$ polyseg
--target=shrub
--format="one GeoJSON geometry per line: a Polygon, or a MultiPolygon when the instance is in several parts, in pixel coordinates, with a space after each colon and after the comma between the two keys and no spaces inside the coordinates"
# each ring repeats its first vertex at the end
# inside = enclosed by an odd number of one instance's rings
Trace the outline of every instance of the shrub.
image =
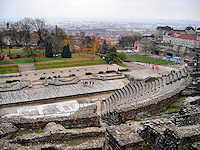
{"type": "Polygon", "coordinates": [[[57,78],[57,76],[52,76],[55,78],[57,78]]]}
{"type": "Polygon", "coordinates": [[[110,73],[117,72],[115,70],[107,70],[106,73],[110,73]]]}
{"type": "Polygon", "coordinates": [[[49,79],[51,79],[50,75],[48,78],[49,79]]]}
{"type": "Polygon", "coordinates": [[[91,72],[87,72],[84,74],[88,75],[92,75],[92,73],[91,72]]]}
{"type": "Polygon", "coordinates": [[[104,72],[103,71],[99,71],[98,74],[103,74],[104,72]]]}
{"type": "Polygon", "coordinates": [[[17,54],[18,55],[14,55],[15,60],[16,59],[21,58],[21,55],[17,54]]]}

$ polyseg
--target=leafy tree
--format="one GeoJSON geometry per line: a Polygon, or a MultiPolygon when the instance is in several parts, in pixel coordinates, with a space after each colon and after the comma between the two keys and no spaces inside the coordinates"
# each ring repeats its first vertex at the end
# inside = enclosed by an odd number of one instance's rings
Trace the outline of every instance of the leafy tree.
{"type": "Polygon", "coordinates": [[[63,49],[62,54],[61,52],[61,57],[64,58],[71,58],[71,53],[69,48],[69,44],[66,45],[68,46],[64,46],[63,49]]]}
{"type": "Polygon", "coordinates": [[[132,36],[122,36],[119,40],[118,45],[119,43],[119,47],[124,47],[122,48],[127,47],[133,47],[135,42],[136,41],[140,40],[142,38],[142,34],[138,33],[132,36]]]}
{"type": "Polygon", "coordinates": [[[117,50],[115,46],[111,46],[113,47],[110,47],[108,53],[107,54],[110,59],[114,61],[117,61],[118,55],[116,54],[118,54],[116,50],[117,50]]]}
{"type": "Polygon", "coordinates": [[[39,55],[39,49],[36,47],[32,47],[31,45],[27,45],[23,48],[24,54],[25,52],[27,56],[33,58],[34,62],[36,62],[36,57],[40,56],[39,55]]]}
{"type": "Polygon", "coordinates": [[[126,60],[127,56],[126,53],[122,52],[124,53],[118,53],[118,57],[123,61],[126,60]]]}
{"type": "Polygon", "coordinates": [[[101,53],[105,54],[106,53],[108,52],[108,45],[104,39],[104,41],[101,49],[101,53]]]}
{"type": "Polygon", "coordinates": [[[46,57],[53,57],[52,46],[50,41],[50,43],[48,42],[47,41],[45,49],[45,53],[46,57]]]}
{"type": "Polygon", "coordinates": [[[64,45],[65,34],[66,35],[64,31],[65,30],[63,30],[60,28],[57,27],[57,25],[53,31],[52,36],[51,34],[50,40],[52,44],[52,51],[54,55],[55,59],[56,58],[56,54],[60,54],[62,51],[62,49],[64,45]]]}

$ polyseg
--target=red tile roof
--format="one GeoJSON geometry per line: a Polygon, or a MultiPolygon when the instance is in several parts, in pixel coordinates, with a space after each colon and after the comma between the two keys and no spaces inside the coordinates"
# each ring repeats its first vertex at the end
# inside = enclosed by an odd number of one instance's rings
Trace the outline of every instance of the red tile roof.
{"type": "Polygon", "coordinates": [[[181,33],[178,31],[177,31],[171,30],[173,31],[168,31],[169,34],[176,34],[174,33],[179,34],[181,33]]]}
{"type": "Polygon", "coordinates": [[[197,38],[197,36],[193,35],[185,35],[183,34],[178,37],[180,38],[191,39],[196,40],[197,38]]]}
{"type": "Polygon", "coordinates": [[[98,39],[100,40],[98,41],[103,42],[105,40],[107,42],[114,42],[114,40],[105,38],[98,39]]]}

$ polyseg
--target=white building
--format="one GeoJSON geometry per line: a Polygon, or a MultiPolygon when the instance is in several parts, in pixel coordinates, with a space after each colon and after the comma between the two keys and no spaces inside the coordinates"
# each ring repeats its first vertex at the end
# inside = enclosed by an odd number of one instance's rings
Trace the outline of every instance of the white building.
{"type": "Polygon", "coordinates": [[[194,35],[182,34],[178,31],[167,31],[169,32],[165,32],[165,34],[163,36],[163,42],[168,43],[175,45],[184,46],[184,47],[193,48],[200,48],[200,37],[198,35],[194,35]]]}

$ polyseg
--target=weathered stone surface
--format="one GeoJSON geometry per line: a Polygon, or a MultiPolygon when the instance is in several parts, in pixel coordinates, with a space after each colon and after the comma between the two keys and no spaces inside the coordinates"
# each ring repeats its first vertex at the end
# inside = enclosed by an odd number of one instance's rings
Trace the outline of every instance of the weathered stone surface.
{"type": "Polygon", "coordinates": [[[55,122],[51,122],[47,124],[43,130],[43,133],[48,133],[46,134],[51,133],[62,132],[66,132],[66,130],[62,125],[58,124],[55,123],[55,122]]]}
{"type": "Polygon", "coordinates": [[[21,136],[16,137],[13,142],[16,143],[22,144],[29,143],[41,143],[45,142],[52,143],[56,143],[66,141],[68,141],[75,138],[79,138],[100,136],[104,135],[106,129],[94,127],[81,129],[66,129],[62,126],[53,122],[47,125],[44,130],[43,133],[39,134],[34,134],[36,133],[30,134],[25,134],[21,136]],[[56,128],[57,127],[59,128],[56,128]]]}
{"type": "Polygon", "coordinates": [[[144,140],[140,137],[138,132],[136,131],[142,127],[139,123],[135,122],[134,123],[124,124],[117,126],[112,126],[108,128],[107,127],[106,134],[106,142],[108,145],[108,146],[113,148],[114,149],[119,150],[128,148],[135,149],[141,149],[143,148],[143,144],[144,140]]]}
{"type": "Polygon", "coordinates": [[[0,123],[0,138],[7,136],[9,137],[10,136],[18,130],[18,128],[11,123],[0,123]]]}
{"type": "Polygon", "coordinates": [[[43,128],[50,122],[54,122],[58,123],[62,125],[66,128],[82,127],[95,126],[99,127],[100,126],[100,122],[99,117],[95,111],[96,111],[97,107],[96,105],[90,105],[92,106],[82,107],[79,110],[73,114],[69,116],[53,117],[43,117],[35,119],[31,118],[25,118],[20,116],[6,117],[2,119],[6,121],[12,123],[19,128],[32,129],[39,128],[43,128]]]}
{"type": "Polygon", "coordinates": [[[80,84],[67,85],[50,87],[39,88],[33,89],[16,91],[4,92],[1,93],[1,97],[0,105],[14,104],[19,103],[30,102],[42,100],[45,100],[53,98],[60,98],[64,97],[81,95],[94,93],[101,92],[116,90],[121,88],[125,85],[121,82],[115,82],[114,80],[111,80],[107,81],[101,81],[95,82],[95,83],[92,87],[90,86],[84,86],[80,84]]]}
{"type": "Polygon", "coordinates": [[[155,149],[165,149],[190,149],[191,147],[191,143],[193,143],[199,141],[200,141],[200,125],[195,125],[185,126],[179,127],[174,124],[168,119],[164,118],[160,118],[160,119],[151,120],[146,122],[143,122],[144,129],[141,134],[142,137],[147,141],[152,144],[155,149]]]}

